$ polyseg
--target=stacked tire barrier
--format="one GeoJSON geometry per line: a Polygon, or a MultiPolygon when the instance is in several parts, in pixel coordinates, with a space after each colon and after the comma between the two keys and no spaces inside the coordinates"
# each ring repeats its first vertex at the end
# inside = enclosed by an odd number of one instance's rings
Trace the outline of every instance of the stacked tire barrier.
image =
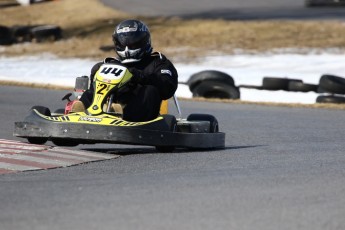
{"type": "Polygon", "coordinates": [[[345,92],[345,78],[344,78],[337,76],[326,74],[322,75],[319,81],[319,87],[318,91],[319,93],[323,93],[323,95],[318,96],[316,100],[317,103],[345,103],[345,96],[344,98],[345,92]]]}
{"type": "Polygon", "coordinates": [[[304,3],[305,6],[308,7],[327,7],[332,6],[334,7],[345,6],[345,2],[342,0],[305,0],[304,3]]]}
{"type": "Polygon", "coordinates": [[[281,90],[291,92],[312,92],[320,94],[316,99],[316,103],[345,103],[345,78],[327,74],[321,76],[318,84],[312,84],[306,83],[299,79],[284,78],[276,77],[263,77],[262,84],[261,86],[249,85],[242,85],[236,86],[233,77],[223,72],[212,70],[205,70],[192,75],[186,83],[188,86],[194,97],[196,97],[230,99],[240,99],[240,88],[245,88],[274,91],[281,90]]]}
{"type": "Polygon", "coordinates": [[[240,99],[240,93],[239,88],[235,86],[234,79],[229,75],[225,73],[219,71],[213,70],[206,70],[193,74],[187,82],[190,90],[193,94],[193,97],[215,98],[228,99],[240,99]]]}
{"type": "Polygon", "coordinates": [[[0,26],[0,45],[11,45],[16,43],[29,42],[35,42],[39,43],[43,42],[60,40],[62,37],[62,30],[59,26],[53,25],[41,25],[29,26],[15,25],[17,26],[8,27],[4,26],[0,26]]]}
{"type": "Polygon", "coordinates": [[[318,86],[316,85],[304,83],[302,80],[296,79],[283,78],[269,77],[263,77],[262,89],[269,90],[282,90],[294,92],[309,92],[311,91],[316,92],[318,88],[318,86]]]}
{"type": "Polygon", "coordinates": [[[319,81],[319,84],[311,84],[305,83],[301,80],[297,79],[284,78],[274,77],[264,77],[263,79],[262,86],[240,85],[239,88],[252,88],[264,90],[282,90],[292,92],[313,92],[318,93],[323,95],[318,96],[315,103],[345,103],[345,97],[342,95],[345,95],[345,79],[341,77],[330,75],[322,75],[319,81]]]}
{"type": "Polygon", "coordinates": [[[12,36],[12,32],[10,28],[4,26],[0,26],[0,45],[11,45],[14,41],[14,37],[12,36]]]}

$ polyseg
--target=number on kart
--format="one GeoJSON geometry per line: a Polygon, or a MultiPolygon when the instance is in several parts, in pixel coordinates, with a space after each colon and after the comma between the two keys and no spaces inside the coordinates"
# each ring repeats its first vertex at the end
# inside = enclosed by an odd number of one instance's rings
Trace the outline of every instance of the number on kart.
{"type": "Polygon", "coordinates": [[[123,70],[121,69],[110,67],[105,67],[101,70],[100,74],[101,73],[106,75],[110,73],[116,76],[117,77],[119,77],[121,74],[123,70]]]}
{"type": "Polygon", "coordinates": [[[100,88],[97,92],[97,94],[99,94],[103,95],[105,93],[103,92],[107,87],[107,85],[105,84],[100,84],[99,87],[100,88]]]}

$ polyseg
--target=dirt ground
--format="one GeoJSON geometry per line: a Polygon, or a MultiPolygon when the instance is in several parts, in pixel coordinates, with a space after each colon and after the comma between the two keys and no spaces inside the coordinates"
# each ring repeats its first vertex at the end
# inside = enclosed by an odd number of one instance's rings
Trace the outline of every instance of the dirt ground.
{"type": "Polygon", "coordinates": [[[151,31],[154,49],[163,52],[171,58],[183,58],[188,59],[205,54],[222,53],[229,54],[240,51],[253,53],[270,50],[292,48],[334,48],[345,51],[345,23],[336,21],[238,21],[216,20],[184,20],[177,18],[150,18],[127,14],[104,6],[97,0],[85,0],[81,1],[75,0],[60,0],[25,6],[0,8],[0,24],[5,26],[22,25],[31,25],[52,24],[60,26],[63,30],[63,39],[52,43],[24,43],[0,48],[0,55],[18,55],[35,54],[45,52],[50,52],[62,57],[73,57],[102,58],[107,55],[114,54],[111,50],[106,53],[98,48],[102,46],[112,45],[111,35],[116,24],[124,19],[135,18],[142,20],[147,23],[151,31]]]}

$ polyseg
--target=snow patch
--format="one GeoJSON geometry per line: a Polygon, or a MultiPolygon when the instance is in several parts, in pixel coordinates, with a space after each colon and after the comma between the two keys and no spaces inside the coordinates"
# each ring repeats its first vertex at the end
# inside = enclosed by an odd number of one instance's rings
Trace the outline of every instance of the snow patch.
{"type": "MultiPolygon", "coordinates": [[[[305,83],[318,84],[321,75],[326,74],[331,74],[339,76],[345,76],[345,54],[340,52],[322,53],[315,52],[307,54],[277,54],[273,53],[253,54],[222,55],[205,57],[199,59],[193,63],[186,63],[174,62],[179,74],[179,82],[186,82],[192,74],[205,70],[216,70],[224,72],[230,75],[234,78],[236,85],[262,85],[262,80],[264,76],[275,77],[284,77],[304,80],[305,83]]],[[[75,82],[75,78],[84,75],[89,75],[92,67],[98,60],[72,58],[66,59],[61,59],[49,54],[45,54],[40,56],[6,57],[0,57],[0,80],[5,80],[34,83],[50,84],[73,87],[75,82]]],[[[241,88],[241,99],[247,101],[279,102],[294,103],[314,103],[318,94],[314,93],[304,93],[280,91],[270,91],[251,89],[245,89],[241,88]]],[[[176,93],[177,96],[190,98],[192,95],[187,85],[180,84],[176,93]]]]}

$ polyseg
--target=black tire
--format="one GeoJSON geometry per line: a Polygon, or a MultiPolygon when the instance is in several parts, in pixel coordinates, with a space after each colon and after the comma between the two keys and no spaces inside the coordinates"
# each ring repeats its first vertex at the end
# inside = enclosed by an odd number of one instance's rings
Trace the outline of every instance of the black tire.
{"type": "Polygon", "coordinates": [[[15,41],[15,40],[12,33],[11,29],[5,26],[0,26],[0,45],[10,45],[14,43],[15,41]]]}
{"type": "Polygon", "coordinates": [[[322,75],[320,79],[319,84],[320,88],[325,91],[328,92],[336,94],[345,94],[345,78],[340,77],[332,75],[322,75]]]}
{"type": "Polygon", "coordinates": [[[321,85],[319,85],[316,92],[320,94],[326,93],[330,93],[326,90],[325,90],[321,87],[319,86],[321,85]]]}
{"type": "Polygon", "coordinates": [[[41,145],[45,144],[48,140],[48,138],[38,137],[27,137],[28,142],[32,144],[36,144],[41,145]]]}
{"type": "Polygon", "coordinates": [[[217,119],[212,115],[206,114],[191,114],[187,117],[187,121],[209,121],[210,123],[210,133],[215,133],[219,132],[219,127],[217,119]]]}
{"type": "Polygon", "coordinates": [[[312,84],[306,84],[302,82],[296,81],[290,81],[288,84],[288,91],[295,92],[317,92],[318,88],[318,85],[312,84]]]}
{"type": "Polygon", "coordinates": [[[34,110],[34,109],[38,111],[40,113],[47,116],[51,116],[51,112],[50,112],[49,108],[42,106],[34,106],[30,109],[33,110],[34,110]]]}
{"type": "Polygon", "coordinates": [[[302,80],[285,78],[271,77],[264,77],[263,79],[262,88],[266,90],[283,90],[287,91],[288,90],[288,86],[290,82],[302,82],[302,80]]]}
{"type": "MultiPolygon", "coordinates": [[[[168,131],[175,132],[177,131],[177,124],[176,117],[172,115],[166,114],[168,115],[163,115],[165,121],[168,127],[168,131]]],[[[175,146],[157,146],[155,147],[158,152],[166,153],[169,152],[173,152],[175,150],[175,146]]]]}
{"type": "Polygon", "coordinates": [[[206,80],[210,80],[220,82],[233,86],[235,85],[234,80],[231,76],[223,72],[218,71],[214,70],[206,70],[194,74],[188,79],[187,84],[188,85],[190,90],[193,91],[195,87],[206,80]]]}
{"type": "MultiPolygon", "coordinates": [[[[48,140],[48,138],[44,137],[28,137],[27,139],[29,143],[34,144],[45,144],[48,140]]],[[[49,109],[43,106],[34,106],[30,109],[32,110],[36,110],[40,113],[47,116],[51,116],[51,113],[49,109]]]]}
{"type": "Polygon", "coordinates": [[[216,81],[212,81],[208,80],[204,81],[195,87],[192,92],[193,93],[193,97],[216,98],[227,99],[239,99],[240,97],[240,93],[239,88],[228,84],[216,81]]]}
{"type": "Polygon", "coordinates": [[[340,104],[345,103],[345,97],[337,96],[318,96],[316,100],[317,103],[333,103],[340,104]]]}
{"type": "Polygon", "coordinates": [[[21,42],[31,42],[33,37],[32,33],[31,32],[32,26],[13,26],[11,29],[16,42],[18,43],[21,42]]]}
{"type": "Polygon", "coordinates": [[[53,144],[57,146],[61,146],[74,147],[78,145],[79,143],[74,140],[67,139],[63,139],[58,138],[54,139],[51,140],[53,144]]]}
{"type": "Polygon", "coordinates": [[[59,26],[53,25],[44,25],[40,26],[37,26],[32,28],[31,31],[32,36],[37,40],[35,41],[39,43],[49,40],[54,40],[54,41],[58,40],[62,38],[62,30],[59,26]]]}

